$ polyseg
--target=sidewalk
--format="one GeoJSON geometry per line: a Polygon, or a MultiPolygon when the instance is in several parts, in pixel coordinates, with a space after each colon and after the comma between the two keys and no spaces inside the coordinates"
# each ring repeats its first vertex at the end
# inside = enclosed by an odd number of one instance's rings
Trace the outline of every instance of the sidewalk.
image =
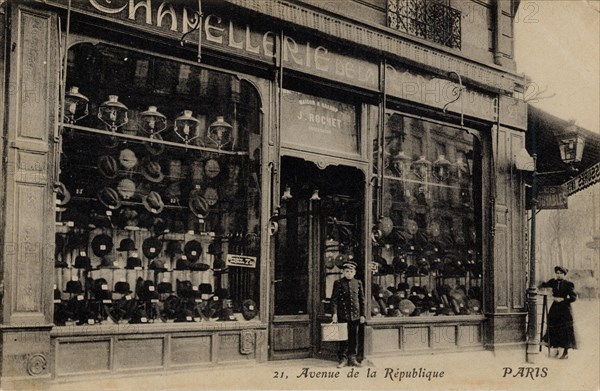
{"type": "Polygon", "coordinates": [[[123,377],[64,383],[55,382],[49,387],[50,391],[115,390],[231,390],[254,389],[280,390],[285,389],[320,390],[374,390],[396,389],[457,390],[599,390],[599,336],[598,301],[580,300],[574,304],[575,318],[579,341],[579,349],[571,351],[568,360],[549,358],[545,347],[535,364],[526,364],[524,349],[496,352],[485,351],[386,357],[370,357],[362,368],[347,368],[337,369],[334,362],[315,359],[272,361],[252,367],[234,367],[228,366],[188,372],[123,377]]]}

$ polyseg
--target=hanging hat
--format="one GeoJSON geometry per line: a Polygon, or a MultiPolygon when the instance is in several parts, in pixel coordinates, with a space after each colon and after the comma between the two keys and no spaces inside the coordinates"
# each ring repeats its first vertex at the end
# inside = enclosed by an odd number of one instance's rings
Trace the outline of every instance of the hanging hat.
{"type": "Polygon", "coordinates": [[[149,267],[150,268],[148,269],[153,270],[156,272],[164,272],[168,270],[165,266],[165,262],[163,260],[159,259],[154,259],[150,262],[149,267]]]}
{"type": "Polygon", "coordinates": [[[137,249],[135,243],[132,239],[128,238],[125,238],[120,241],[119,248],[118,246],[117,251],[123,252],[126,251],[137,251],[137,249]]]}
{"type": "Polygon", "coordinates": [[[335,259],[332,255],[328,255],[325,259],[325,267],[328,269],[333,269],[335,266],[335,259]]]}
{"type": "Polygon", "coordinates": [[[208,245],[208,254],[214,255],[218,255],[223,253],[221,243],[216,241],[213,242],[208,245]]]}
{"type": "Polygon", "coordinates": [[[469,299],[467,302],[467,306],[469,310],[473,313],[477,313],[481,312],[482,309],[480,301],[476,299],[469,299]]]}
{"type": "Polygon", "coordinates": [[[415,304],[411,301],[407,299],[404,299],[399,302],[398,307],[398,308],[403,315],[408,315],[412,314],[415,310],[415,304]]]}
{"type": "Polygon", "coordinates": [[[134,168],[137,164],[138,160],[134,152],[130,149],[127,148],[120,151],[119,158],[118,157],[119,162],[125,169],[130,170],[134,168]]]}
{"type": "Polygon", "coordinates": [[[142,267],[142,260],[138,257],[128,257],[126,263],[125,269],[131,270],[142,267]]]}
{"type": "Polygon", "coordinates": [[[164,151],[165,147],[160,141],[164,140],[163,139],[161,135],[157,133],[156,133],[151,136],[153,137],[144,143],[144,145],[146,148],[151,154],[156,156],[161,154],[164,151]],[[153,140],[159,141],[157,142],[153,142],[153,140]]]}
{"type": "Polygon", "coordinates": [[[111,293],[108,287],[108,283],[106,279],[102,278],[101,278],[94,280],[92,289],[94,294],[94,298],[97,300],[107,300],[111,299],[111,293]]]}
{"type": "Polygon", "coordinates": [[[409,265],[406,270],[406,276],[409,277],[413,277],[418,276],[419,273],[417,272],[419,271],[417,266],[415,265],[409,265]]]}
{"type": "Polygon", "coordinates": [[[213,262],[213,270],[218,271],[224,270],[226,267],[226,265],[222,258],[218,257],[219,258],[215,258],[213,262]]]}
{"type": "Polygon", "coordinates": [[[147,196],[143,198],[143,204],[146,209],[150,212],[154,214],[160,214],[164,208],[164,203],[160,195],[156,191],[151,191],[147,196]]]}
{"type": "Polygon", "coordinates": [[[166,198],[171,199],[177,199],[181,197],[181,190],[180,183],[178,182],[173,182],[168,185],[166,191],[165,189],[165,194],[166,198]]]}
{"type": "Polygon", "coordinates": [[[158,290],[159,294],[173,293],[173,288],[171,283],[163,281],[158,284],[158,290]]]}
{"type": "Polygon", "coordinates": [[[56,196],[57,206],[64,206],[69,203],[71,199],[71,195],[69,191],[66,187],[62,182],[57,182],[59,183],[55,186],[56,196]]]}
{"type": "Polygon", "coordinates": [[[394,227],[393,222],[390,217],[384,216],[386,217],[382,217],[378,223],[378,228],[382,233],[385,237],[391,234],[394,227]]]}
{"type": "Polygon", "coordinates": [[[55,268],[68,268],[69,265],[68,264],[65,260],[61,258],[57,258],[56,260],[55,258],[55,268]]]}
{"type": "Polygon", "coordinates": [[[137,294],[140,299],[146,301],[154,300],[159,298],[158,293],[154,284],[153,280],[145,280],[140,285],[137,294]]]}
{"type": "Polygon", "coordinates": [[[196,262],[191,264],[191,270],[196,271],[206,271],[210,269],[210,265],[200,262],[196,262]]]}
{"type": "Polygon", "coordinates": [[[126,178],[120,180],[117,186],[117,191],[120,196],[123,200],[127,200],[131,198],[135,195],[136,187],[135,183],[130,179],[126,178]]]}
{"type": "Polygon", "coordinates": [[[104,155],[99,158],[98,165],[98,170],[100,171],[101,175],[107,178],[112,179],[116,177],[118,173],[118,164],[115,158],[109,155],[104,155]]]}
{"type": "Polygon", "coordinates": [[[230,308],[224,308],[220,311],[218,319],[220,321],[237,321],[237,319],[234,314],[233,310],[230,308]]]}
{"type": "Polygon", "coordinates": [[[102,257],[108,254],[112,251],[113,247],[113,242],[111,237],[105,234],[101,234],[96,236],[92,239],[91,245],[93,253],[98,257],[102,257]]]}
{"type": "Polygon", "coordinates": [[[168,169],[168,173],[169,179],[174,181],[182,179],[182,164],[181,160],[174,159],[169,161],[168,169]]]}
{"type": "Polygon", "coordinates": [[[119,266],[115,259],[111,254],[108,254],[103,257],[99,266],[98,265],[98,269],[115,269],[119,268],[119,266]]]}
{"type": "Polygon", "coordinates": [[[212,285],[208,283],[201,283],[199,286],[199,291],[201,294],[205,294],[209,295],[212,294],[212,285]]]}
{"type": "Polygon", "coordinates": [[[221,170],[220,165],[218,161],[214,159],[210,159],[206,161],[204,168],[205,173],[207,177],[212,179],[218,176],[221,170]]]}
{"type": "Polygon", "coordinates": [[[149,259],[153,259],[159,256],[159,255],[162,250],[162,242],[155,237],[149,237],[143,241],[142,246],[142,250],[145,257],[149,259]]]}
{"type": "Polygon", "coordinates": [[[401,274],[408,269],[408,265],[405,258],[403,257],[394,257],[392,261],[392,266],[395,274],[401,274]]]}
{"type": "Polygon", "coordinates": [[[186,243],[184,247],[184,251],[188,259],[193,262],[197,261],[200,257],[202,253],[202,247],[201,243],[196,240],[191,240],[186,243]]]}
{"type": "Polygon", "coordinates": [[[114,292],[118,293],[119,294],[128,294],[132,293],[129,283],[125,281],[117,281],[114,288],[114,292]]]}
{"type": "Polygon", "coordinates": [[[105,187],[99,191],[97,195],[98,200],[107,208],[111,210],[117,210],[121,205],[121,200],[117,191],[110,187],[105,187]]]}
{"type": "Polygon", "coordinates": [[[204,166],[202,162],[198,160],[196,160],[190,163],[190,174],[191,180],[193,184],[202,184],[204,177],[204,166]]]}
{"type": "Polygon", "coordinates": [[[251,299],[247,299],[242,302],[242,314],[245,320],[250,320],[252,319],[257,315],[258,309],[255,302],[251,299]]]}
{"type": "Polygon", "coordinates": [[[230,298],[230,295],[228,289],[224,288],[219,288],[215,290],[215,296],[216,296],[221,300],[230,298]]]}
{"type": "Polygon", "coordinates": [[[67,282],[66,287],[66,292],[72,294],[81,294],[83,291],[83,287],[81,281],[77,280],[76,282],[72,280],[67,282]]]}
{"type": "Polygon", "coordinates": [[[160,164],[158,162],[151,160],[145,160],[142,166],[141,171],[142,175],[149,181],[155,183],[159,183],[164,179],[164,175],[162,172],[160,164]]]}
{"type": "Polygon", "coordinates": [[[107,148],[111,149],[115,148],[119,145],[120,141],[118,137],[116,136],[107,136],[109,137],[103,136],[105,137],[100,137],[100,140],[101,144],[107,148]]]}
{"type": "Polygon", "coordinates": [[[90,270],[92,269],[91,265],[91,261],[89,257],[84,255],[78,255],[75,259],[75,261],[73,267],[76,268],[81,269],[90,270]]]}
{"type": "Polygon", "coordinates": [[[209,205],[207,200],[197,191],[193,191],[190,195],[188,204],[191,211],[195,216],[202,218],[208,216],[209,205]]]}
{"type": "Polygon", "coordinates": [[[187,280],[181,281],[177,280],[177,285],[176,287],[178,296],[184,298],[193,298],[193,295],[194,287],[191,281],[187,280]]]}
{"type": "Polygon", "coordinates": [[[209,187],[204,190],[203,198],[205,199],[209,206],[213,206],[217,204],[219,200],[219,195],[217,189],[213,187],[209,187]]]}

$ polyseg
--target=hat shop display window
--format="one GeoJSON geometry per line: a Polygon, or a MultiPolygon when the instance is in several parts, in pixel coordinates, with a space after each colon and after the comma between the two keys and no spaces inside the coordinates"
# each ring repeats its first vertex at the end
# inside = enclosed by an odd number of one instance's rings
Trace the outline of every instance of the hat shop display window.
{"type": "Polygon", "coordinates": [[[260,100],[256,89],[248,82],[229,74],[105,45],[77,44],[69,50],[63,121],[60,140],[59,181],[57,185],[54,320],[56,325],[87,325],[94,324],[244,321],[256,320],[259,306],[260,226],[260,100]]]}
{"type": "Polygon", "coordinates": [[[376,173],[382,180],[383,186],[380,199],[376,199],[380,206],[381,214],[376,213],[371,235],[373,254],[371,268],[373,279],[371,307],[373,317],[437,316],[478,314],[482,312],[481,205],[481,174],[480,143],[472,131],[387,111],[383,144],[383,163],[375,166],[383,167],[383,172],[376,173]]]}

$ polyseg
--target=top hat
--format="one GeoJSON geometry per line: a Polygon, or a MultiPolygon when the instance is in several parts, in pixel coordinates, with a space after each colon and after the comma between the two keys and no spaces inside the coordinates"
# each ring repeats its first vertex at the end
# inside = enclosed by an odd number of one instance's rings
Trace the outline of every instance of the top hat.
{"type": "Polygon", "coordinates": [[[105,187],[97,193],[97,197],[100,203],[110,210],[118,209],[121,205],[121,200],[118,192],[114,189],[110,187],[105,187]]]}
{"type": "Polygon", "coordinates": [[[142,250],[145,257],[149,259],[153,259],[159,256],[159,255],[162,250],[162,242],[155,237],[149,237],[143,241],[142,246],[142,250]]]}
{"type": "Polygon", "coordinates": [[[105,234],[101,234],[96,236],[92,239],[91,245],[93,253],[98,257],[102,257],[108,254],[112,251],[113,247],[113,243],[111,237],[105,234]]]}
{"type": "Polygon", "coordinates": [[[164,208],[164,203],[161,198],[160,194],[152,190],[147,196],[143,197],[143,204],[146,209],[150,212],[154,214],[160,214],[164,208]]]}
{"type": "Polygon", "coordinates": [[[122,150],[121,150],[119,154],[119,163],[126,169],[133,169],[137,164],[138,160],[135,154],[131,149],[126,148],[122,150]]]}
{"type": "Polygon", "coordinates": [[[149,181],[155,183],[163,182],[164,175],[162,172],[160,164],[158,162],[151,160],[145,160],[142,166],[141,171],[142,175],[149,181]]]}
{"type": "Polygon", "coordinates": [[[186,243],[184,247],[184,251],[188,259],[193,262],[197,261],[200,257],[202,253],[202,247],[201,243],[196,240],[191,240],[186,243]]]}
{"type": "Polygon", "coordinates": [[[99,158],[98,165],[98,169],[103,176],[107,178],[112,179],[116,177],[118,173],[118,165],[116,160],[113,156],[105,155],[99,158]]]}
{"type": "Polygon", "coordinates": [[[127,258],[127,262],[125,268],[126,269],[131,270],[142,267],[142,261],[140,258],[136,257],[129,257],[127,258]]]}
{"type": "Polygon", "coordinates": [[[125,238],[120,241],[119,248],[118,246],[117,251],[136,251],[137,249],[133,240],[129,238],[125,238]]]}

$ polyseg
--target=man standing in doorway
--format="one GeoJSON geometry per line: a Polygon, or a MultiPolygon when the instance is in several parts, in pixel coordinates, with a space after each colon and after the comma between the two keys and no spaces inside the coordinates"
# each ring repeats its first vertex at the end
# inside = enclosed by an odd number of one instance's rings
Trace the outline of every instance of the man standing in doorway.
{"type": "Polygon", "coordinates": [[[359,341],[358,335],[359,326],[365,322],[365,301],[364,290],[362,282],[354,278],[356,274],[357,264],[353,261],[347,261],[342,265],[343,273],[343,277],[334,282],[333,291],[331,300],[333,316],[333,322],[347,323],[348,331],[348,340],[340,342],[338,353],[338,368],[344,367],[346,364],[357,367],[361,366],[357,359],[357,352],[359,341]]]}

